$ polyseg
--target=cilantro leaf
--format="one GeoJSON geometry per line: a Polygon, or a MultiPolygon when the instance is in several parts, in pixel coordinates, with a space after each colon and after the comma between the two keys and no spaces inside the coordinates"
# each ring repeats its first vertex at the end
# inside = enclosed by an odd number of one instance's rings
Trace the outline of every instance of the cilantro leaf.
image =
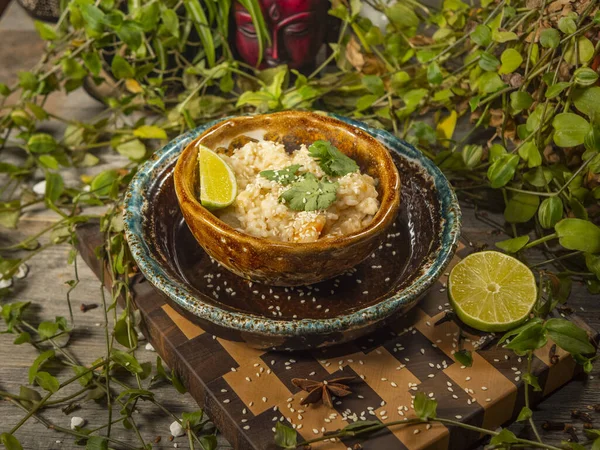
{"type": "Polygon", "coordinates": [[[328,141],[318,140],[309,146],[308,150],[310,154],[319,164],[322,170],[328,175],[336,177],[340,177],[350,173],[357,172],[359,168],[355,161],[340,151],[328,141]]]}
{"type": "Polygon", "coordinates": [[[302,166],[298,164],[294,164],[279,170],[268,170],[262,171],[258,174],[269,180],[277,182],[285,186],[289,185],[292,182],[297,178],[296,175],[297,172],[302,166]]]}
{"type": "Polygon", "coordinates": [[[306,173],[299,179],[291,183],[291,187],[280,195],[279,199],[283,202],[291,209],[297,211],[307,211],[322,210],[327,208],[336,200],[336,192],[338,188],[338,183],[325,179],[319,180],[313,173],[306,173]]]}

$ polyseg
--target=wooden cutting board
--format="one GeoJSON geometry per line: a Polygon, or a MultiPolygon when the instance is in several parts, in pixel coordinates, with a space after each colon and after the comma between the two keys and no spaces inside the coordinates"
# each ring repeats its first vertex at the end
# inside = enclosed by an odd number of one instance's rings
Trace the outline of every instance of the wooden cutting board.
{"type": "MultiPolygon", "coordinates": [[[[277,420],[297,429],[299,441],[311,439],[341,428],[357,419],[392,421],[415,416],[410,407],[412,396],[421,391],[438,400],[438,416],[492,429],[514,420],[524,404],[524,383],[520,377],[526,370],[526,360],[496,345],[477,346],[480,337],[463,333],[467,338],[464,347],[473,350],[473,366],[466,368],[454,360],[460,328],[451,320],[435,326],[448,309],[445,274],[414,309],[396,324],[346,345],[314,352],[280,353],[253,349],[242,343],[223,340],[205,332],[139,274],[131,281],[134,301],[141,314],[144,334],[167,364],[177,372],[191,394],[236,450],[276,450],[272,430],[277,420]],[[320,381],[342,376],[354,376],[351,395],[334,401],[334,410],[321,404],[305,406],[299,404],[307,394],[292,384],[292,378],[307,378],[320,381]]],[[[428,430],[424,424],[381,430],[361,443],[364,450],[464,450],[476,444],[481,437],[478,433],[436,423],[428,430]]],[[[550,341],[545,347],[536,351],[532,366],[542,388],[542,392],[531,392],[531,403],[535,404],[572,379],[580,370],[570,355],[558,349],[553,362],[554,344],[550,341]]],[[[87,224],[78,228],[79,250],[86,263],[100,276],[100,265],[93,250],[103,242],[97,225],[87,224]]],[[[313,450],[345,450],[360,441],[352,437],[341,441],[313,444],[313,450]]],[[[453,260],[453,265],[470,252],[463,245],[453,260]]],[[[585,326],[577,316],[569,316],[581,326],[585,326]]],[[[110,277],[104,276],[106,284],[110,285],[110,277]]]]}

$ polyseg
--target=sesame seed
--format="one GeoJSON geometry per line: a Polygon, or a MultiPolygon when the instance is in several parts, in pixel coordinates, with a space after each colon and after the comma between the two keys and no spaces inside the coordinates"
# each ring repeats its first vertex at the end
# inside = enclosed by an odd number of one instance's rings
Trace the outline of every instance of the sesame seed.
{"type": "Polygon", "coordinates": [[[456,415],[455,418],[460,420],[461,418],[462,420],[462,416],[460,415],[456,415]]]}
{"type": "Polygon", "coordinates": [[[266,403],[267,401],[267,397],[262,397],[262,401],[266,403]]]}
{"type": "Polygon", "coordinates": [[[415,433],[415,435],[421,432],[420,431],[419,429],[415,429],[413,432],[414,435],[415,433]]]}
{"type": "Polygon", "coordinates": [[[243,427],[244,430],[248,430],[251,428],[249,427],[251,426],[247,425],[243,427]]]}
{"type": "Polygon", "coordinates": [[[226,404],[230,402],[230,399],[226,399],[222,401],[226,404]]]}
{"type": "Polygon", "coordinates": [[[464,379],[467,381],[470,381],[471,379],[472,378],[468,376],[464,379]]]}
{"type": "Polygon", "coordinates": [[[484,391],[486,391],[488,388],[484,386],[483,386],[480,388],[484,391]]]}

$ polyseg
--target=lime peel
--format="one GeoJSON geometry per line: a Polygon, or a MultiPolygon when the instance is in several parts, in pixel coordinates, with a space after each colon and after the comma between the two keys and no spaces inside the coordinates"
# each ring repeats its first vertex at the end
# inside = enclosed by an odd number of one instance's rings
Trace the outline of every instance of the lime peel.
{"type": "Polygon", "coordinates": [[[237,184],[235,174],[231,168],[217,153],[202,145],[198,144],[198,155],[200,187],[200,201],[203,206],[210,210],[222,209],[232,204],[237,196],[237,184]]]}
{"type": "Polygon", "coordinates": [[[479,330],[489,332],[506,331],[519,325],[527,319],[537,300],[537,288],[535,279],[532,272],[527,266],[517,259],[499,252],[491,251],[485,251],[471,254],[459,262],[452,270],[448,279],[448,293],[450,301],[458,317],[467,325],[479,330]]]}

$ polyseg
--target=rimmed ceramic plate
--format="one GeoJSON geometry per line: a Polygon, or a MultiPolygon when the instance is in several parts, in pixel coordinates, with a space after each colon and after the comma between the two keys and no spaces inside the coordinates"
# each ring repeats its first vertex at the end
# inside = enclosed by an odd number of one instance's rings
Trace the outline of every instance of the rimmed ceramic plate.
{"type": "Polygon", "coordinates": [[[212,260],[196,242],[184,221],[178,205],[173,183],[173,168],[179,155],[187,144],[216,122],[192,130],[169,143],[140,168],[130,185],[126,195],[124,217],[127,241],[140,270],[155,287],[167,296],[171,303],[208,332],[226,339],[245,342],[258,349],[295,350],[328,346],[356,339],[388,323],[408,311],[444,271],[455,251],[460,232],[460,211],[456,197],[447,180],[434,164],[413,147],[384,131],[371,128],[362,123],[332,114],[331,115],[373,135],[389,149],[398,168],[402,183],[400,212],[384,243],[364,262],[340,276],[317,284],[292,288],[274,287],[248,281],[231,273],[212,260]]]}

